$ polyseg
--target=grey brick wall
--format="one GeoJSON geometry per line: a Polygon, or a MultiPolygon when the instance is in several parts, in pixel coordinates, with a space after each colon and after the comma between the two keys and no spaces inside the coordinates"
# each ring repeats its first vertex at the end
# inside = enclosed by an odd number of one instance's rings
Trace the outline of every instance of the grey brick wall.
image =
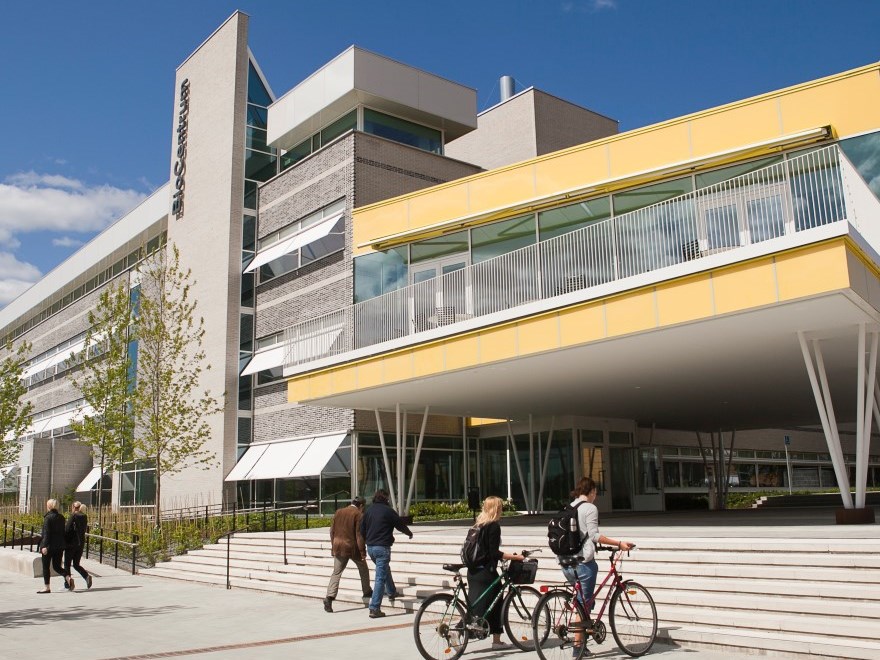
{"type": "Polygon", "coordinates": [[[53,458],[53,439],[43,438],[34,441],[32,455],[30,500],[36,498],[45,500],[50,497],[61,497],[77,486],[92,468],[93,463],[90,447],[75,440],[67,438],[55,438],[54,443],[54,462],[53,458]]]}

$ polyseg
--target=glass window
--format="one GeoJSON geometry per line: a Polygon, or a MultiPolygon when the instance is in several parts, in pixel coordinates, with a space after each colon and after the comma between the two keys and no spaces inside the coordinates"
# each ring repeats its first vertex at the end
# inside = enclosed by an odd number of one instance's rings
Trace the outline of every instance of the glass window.
{"type": "Polygon", "coordinates": [[[664,462],[663,466],[664,484],[666,488],[676,488],[681,487],[681,463],[676,461],[672,462],[664,462]]]}
{"type": "Polygon", "coordinates": [[[787,486],[786,471],[786,467],[782,465],[759,465],[758,470],[757,483],[758,487],[782,487],[787,486]]]}
{"type": "Polygon", "coordinates": [[[260,279],[261,283],[295,270],[299,268],[299,250],[292,253],[284,255],[260,267],[260,279]]]}
{"type": "Polygon", "coordinates": [[[703,188],[744,175],[762,168],[781,162],[783,158],[781,155],[743,163],[742,163],[719,169],[701,173],[696,175],[696,188],[703,188]]]}
{"type": "Polygon", "coordinates": [[[526,246],[533,245],[536,241],[536,226],[534,213],[524,216],[485,225],[471,230],[472,262],[476,263],[490,259],[526,246]]]}
{"type": "Polygon", "coordinates": [[[706,483],[704,465],[700,462],[681,462],[682,478],[682,486],[691,488],[700,487],[705,487],[706,483]]]}
{"type": "Polygon", "coordinates": [[[309,138],[295,146],[281,156],[281,167],[282,171],[293,165],[312,153],[311,142],[311,138],[309,138]]]}
{"type": "Polygon", "coordinates": [[[606,196],[538,213],[538,221],[540,233],[540,240],[546,240],[584,227],[606,219],[610,217],[610,197],[606,196]]]}
{"type": "Polygon", "coordinates": [[[266,130],[248,125],[246,135],[246,147],[266,152],[275,153],[275,149],[268,146],[267,141],[267,134],[266,130]]]}
{"type": "Polygon", "coordinates": [[[388,139],[434,153],[442,154],[442,133],[438,130],[434,129],[369,109],[364,108],[364,132],[369,133],[388,139]]]}
{"type": "Polygon", "coordinates": [[[323,145],[327,144],[347,131],[355,129],[357,121],[357,109],[352,111],[325,127],[320,133],[320,138],[323,145]]]}
{"type": "Polygon", "coordinates": [[[245,154],[245,175],[248,179],[260,181],[265,181],[273,177],[277,173],[276,168],[277,157],[266,153],[250,150],[246,150],[245,154]]]}
{"type": "Polygon", "coordinates": [[[361,302],[395,290],[401,289],[407,285],[407,248],[403,247],[361,256],[354,259],[354,302],[361,302]]]}
{"type": "Polygon", "coordinates": [[[259,106],[248,103],[247,106],[247,125],[256,126],[265,129],[267,126],[267,109],[259,106]]]}
{"type": "Polygon", "coordinates": [[[738,483],[736,484],[731,483],[731,485],[737,485],[741,487],[756,487],[756,469],[754,464],[735,464],[732,469],[736,472],[738,479],[738,483]]]}
{"type": "Polygon", "coordinates": [[[319,259],[334,253],[344,250],[345,246],[345,218],[341,217],[335,224],[328,235],[306,245],[301,248],[301,264],[305,265],[319,259]]]}
{"type": "Polygon", "coordinates": [[[252,251],[255,249],[256,237],[256,217],[252,215],[246,214],[243,216],[242,229],[242,249],[252,251]]]}
{"type": "Polygon", "coordinates": [[[880,131],[840,141],[840,147],[867,183],[876,196],[880,199],[880,131]]]}
{"type": "MultiPolygon", "coordinates": [[[[251,444],[252,439],[252,419],[248,417],[239,417],[237,421],[237,442],[238,446],[251,444]]],[[[250,377],[240,379],[240,381],[246,380],[250,381],[250,377]]],[[[248,388],[248,395],[250,391],[248,388]]],[[[240,394],[240,400],[242,398],[240,394]]]]}
{"type": "Polygon", "coordinates": [[[268,106],[272,103],[272,99],[257,72],[253,62],[249,62],[248,71],[248,102],[264,106],[268,106]]]}
{"type": "Polygon", "coordinates": [[[241,307],[254,307],[254,290],[255,282],[253,273],[243,273],[241,281],[241,307]]]}
{"type": "Polygon", "coordinates": [[[678,179],[659,183],[619,193],[613,195],[613,206],[615,215],[620,215],[689,193],[693,188],[690,176],[678,179]]]}
{"type": "Polygon", "coordinates": [[[246,179],[244,187],[244,194],[243,207],[250,209],[257,209],[257,183],[253,181],[247,181],[246,179]]]}
{"type": "Polygon", "coordinates": [[[462,231],[411,244],[411,263],[416,263],[458,253],[466,253],[468,250],[468,231],[462,231]]]}

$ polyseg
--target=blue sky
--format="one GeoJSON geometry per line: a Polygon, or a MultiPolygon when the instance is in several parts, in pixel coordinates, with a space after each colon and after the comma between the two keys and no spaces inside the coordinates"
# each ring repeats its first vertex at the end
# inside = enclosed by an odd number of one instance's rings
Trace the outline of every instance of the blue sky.
{"type": "Polygon", "coordinates": [[[478,89],[479,110],[498,102],[498,77],[509,73],[522,86],[533,86],[617,119],[624,131],[880,60],[880,3],[875,0],[736,0],[454,0],[426,2],[419,0],[258,0],[163,0],[72,3],[54,1],[3,3],[4,27],[0,48],[0,125],[4,126],[0,151],[0,307],[19,294],[168,178],[174,70],[236,8],[251,15],[250,46],[276,94],[282,94],[353,43],[478,89]]]}

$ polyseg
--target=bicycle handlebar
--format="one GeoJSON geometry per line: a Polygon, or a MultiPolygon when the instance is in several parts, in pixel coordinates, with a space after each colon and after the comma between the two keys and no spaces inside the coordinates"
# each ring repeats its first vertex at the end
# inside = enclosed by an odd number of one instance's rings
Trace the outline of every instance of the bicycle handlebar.
{"type": "Polygon", "coordinates": [[[541,552],[544,549],[539,547],[540,548],[534,548],[530,550],[523,550],[519,553],[524,557],[527,558],[533,554],[541,552]]]}

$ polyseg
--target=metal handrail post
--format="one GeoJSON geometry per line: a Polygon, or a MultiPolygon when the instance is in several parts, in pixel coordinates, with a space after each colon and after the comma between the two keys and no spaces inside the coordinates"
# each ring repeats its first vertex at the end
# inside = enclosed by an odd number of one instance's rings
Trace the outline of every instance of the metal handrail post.
{"type": "Polygon", "coordinates": [[[266,518],[267,508],[267,504],[264,500],[262,514],[262,531],[265,532],[267,531],[267,523],[266,518]]]}
{"type": "Polygon", "coordinates": [[[33,549],[34,531],[34,526],[32,525],[30,530],[29,549],[32,553],[33,549]]]}
{"type": "Polygon", "coordinates": [[[132,554],[132,575],[136,574],[136,562],[138,543],[139,538],[137,534],[132,536],[133,541],[132,554]]]}
{"type": "Polygon", "coordinates": [[[103,563],[103,529],[99,527],[99,533],[100,537],[99,544],[99,563],[103,563]]]}
{"type": "Polygon", "coordinates": [[[282,517],[284,529],[283,534],[283,542],[284,564],[288,566],[287,553],[287,526],[286,519],[287,511],[284,511],[282,517]]]}
{"type": "Polygon", "coordinates": [[[236,525],[236,516],[237,502],[233,502],[232,511],[232,528],[235,529],[236,525]]]}
{"type": "Polygon", "coordinates": [[[231,589],[230,572],[230,551],[232,535],[232,531],[227,537],[227,550],[226,573],[226,586],[227,590],[231,589]]]}
{"type": "MultiPolygon", "coordinates": [[[[24,551],[23,550],[24,546],[24,539],[25,527],[23,522],[21,525],[20,550],[24,551]]],[[[15,531],[14,527],[13,530],[13,536],[15,532],[15,531]]]]}
{"type": "Polygon", "coordinates": [[[113,545],[115,546],[114,553],[114,568],[118,568],[119,544],[118,542],[119,538],[119,533],[118,529],[114,530],[116,543],[113,545]]]}
{"type": "Polygon", "coordinates": [[[276,509],[274,513],[274,531],[276,531],[277,533],[278,521],[278,510],[276,509]]]}
{"type": "Polygon", "coordinates": [[[7,535],[8,521],[9,520],[5,519],[3,521],[4,525],[3,540],[3,545],[5,548],[7,540],[7,535]]]}
{"type": "Polygon", "coordinates": [[[205,521],[206,531],[209,521],[209,507],[207,504],[205,507],[205,521]]]}

